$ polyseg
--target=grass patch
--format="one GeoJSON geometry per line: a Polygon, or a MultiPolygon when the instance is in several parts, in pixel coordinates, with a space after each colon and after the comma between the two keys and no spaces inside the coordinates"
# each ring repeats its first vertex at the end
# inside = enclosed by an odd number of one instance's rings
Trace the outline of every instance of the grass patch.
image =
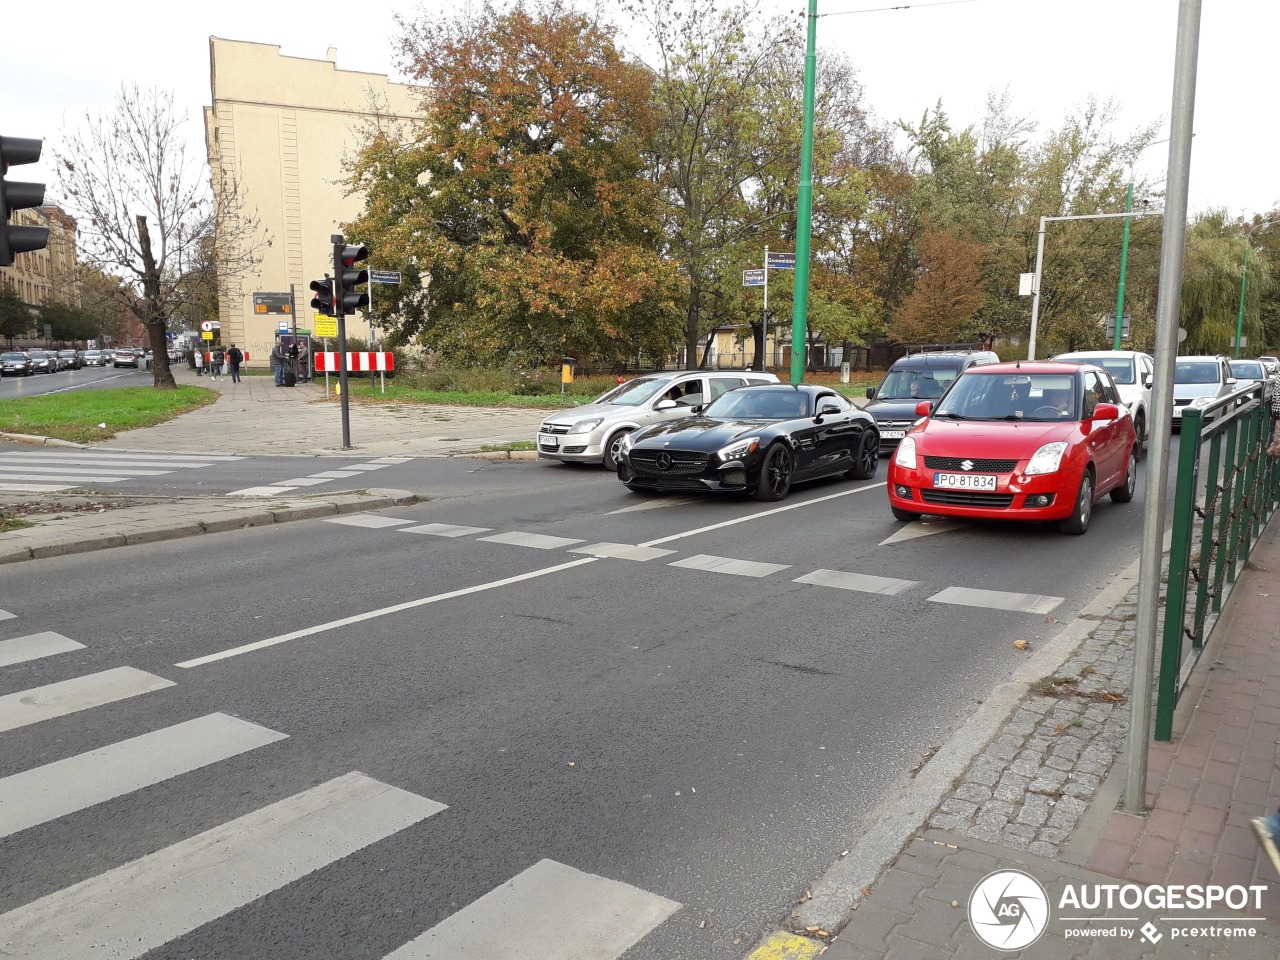
{"type": "Polygon", "coordinates": [[[31,527],[34,525],[29,521],[17,516],[0,513],[0,532],[6,532],[31,527]]]}
{"type": "Polygon", "coordinates": [[[499,452],[522,451],[531,451],[536,449],[536,445],[534,441],[517,441],[509,443],[486,445],[481,445],[480,452],[499,452]]]}
{"type": "Polygon", "coordinates": [[[192,386],[181,386],[174,390],[157,390],[153,387],[130,387],[51,394],[0,401],[0,431],[50,437],[77,442],[111,438],[120,432],[155,425],[216,401],[218,394],[214,391],[192,386]]]}

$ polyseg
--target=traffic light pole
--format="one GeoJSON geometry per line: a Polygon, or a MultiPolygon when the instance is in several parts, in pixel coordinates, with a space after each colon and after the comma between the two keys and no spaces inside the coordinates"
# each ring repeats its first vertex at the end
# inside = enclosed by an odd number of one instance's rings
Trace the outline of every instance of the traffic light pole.
{"type": "Polygon", "coordinates": [[[334,297],[334,311],[337,323],[339,392],[341,413],[342,449],[351,449],[348,387],[345,312],[341,287],[341,279],[344,267],[342,257],[346,241],[342,234],[332,235],[335,284],[334,297]]]}

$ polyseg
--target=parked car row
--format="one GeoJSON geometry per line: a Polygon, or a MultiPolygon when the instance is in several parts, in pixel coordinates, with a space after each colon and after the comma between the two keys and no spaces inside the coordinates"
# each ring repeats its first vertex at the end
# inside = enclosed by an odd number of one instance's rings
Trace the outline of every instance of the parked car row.
{"type": "Polygon", "coordinates": [[[38,373],[53,373],[69,369],[76,370],[90,366],[141,367],[151,351],[131,347],[112,350],[90,350],[82,351],[71,349],[57,351],[36,349],[0,353],[0,376],[23,376],[38,373]]]}

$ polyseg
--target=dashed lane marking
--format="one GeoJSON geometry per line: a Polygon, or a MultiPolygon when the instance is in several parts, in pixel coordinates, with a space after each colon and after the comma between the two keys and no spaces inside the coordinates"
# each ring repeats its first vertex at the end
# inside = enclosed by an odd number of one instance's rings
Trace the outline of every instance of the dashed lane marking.
{"type": "Polygon", "coordinates": [[[566,538],[547,535],[516,531],[508,533],[501,533],[478,538],[481,542],[491,542],[547,550],[557,549],[584,542],[579,538],[566,538]]]}
{"type": "Polygon", "coordinates": [[[0,697],[0,733],[56,717],[64,716],[86,709],[122,700],[175,685],[172,681],[129,667],[121,667],[21,691],[0,697]]]}
{"type": "MultiPolygon", "coordinates": [[[[0,642],[0,667],[21,663],[79,649],[84,649],[84,645],[55,632],[46,631],[0,642]]],[[[5,619],[13,615],[3,616],[4,612],[0,610],[0,619],[5,619]]]]}
{"type": "Polygon", "coordinates": [[[1061,597],[979,589],[953,586],[943,590],[928,599],[935,602],[991,609],[996,609],[1035,614],[1048,614],[1064,602],[1065,598],[1061,597]]]}
{"type": "Polygon", "coordinates": [[[794,582],[810,584],[860,592],[885,595],[897,595],[917,585],[916,581],[899,579],[822,569],[813,572],[797,578],[794,582]]]}
{"type": "Polygon", "coordinates": [[[637,561],[645,561],[671,555],[677,551],[619,543],[601,542],[582,547],[571,549],[567,552],[583,554],[604,558],[616,558],[637,561]]]}
{"type": "Polygon", "coordinates": [[[438,523],[429,523],[421,525],[404,528],[397,532],[413,533],[450,538],[458,538],[488,532],[493,528],[488,528],[438,523]]]}
{"type": "Polygon", "coordinates": [[[413,521],[382,516],[374,514],[350,514],[338,516],[321,518],[325,522],[374,529],[399,526],[412,523],[413,521]]]}
{"type": "Polygon", "coordinates": [[[761,578],[788,568],[791,565],[739,560],[730,558],[699,554],[670,563],[669,566],[681,567],[725,574],[761,578]]]}

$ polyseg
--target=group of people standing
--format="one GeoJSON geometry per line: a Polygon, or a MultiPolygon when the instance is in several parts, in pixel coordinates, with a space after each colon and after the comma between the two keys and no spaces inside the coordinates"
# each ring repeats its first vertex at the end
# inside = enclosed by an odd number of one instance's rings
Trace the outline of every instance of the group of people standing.
{"type": "MultiPolygon", "coordinates": [[[[240,367],[244,359],[244,354],[234,342],[225,352],[220,345],[214,347],[209,354],[209,373],[212,379],[224,379],[224,368],[229,368],[230,377],[233,383],[240,383],[240,367]]],[[[194,362],[197,376],[204,376],[205,354],[198,349],[194,354],[194,362]]]]}

